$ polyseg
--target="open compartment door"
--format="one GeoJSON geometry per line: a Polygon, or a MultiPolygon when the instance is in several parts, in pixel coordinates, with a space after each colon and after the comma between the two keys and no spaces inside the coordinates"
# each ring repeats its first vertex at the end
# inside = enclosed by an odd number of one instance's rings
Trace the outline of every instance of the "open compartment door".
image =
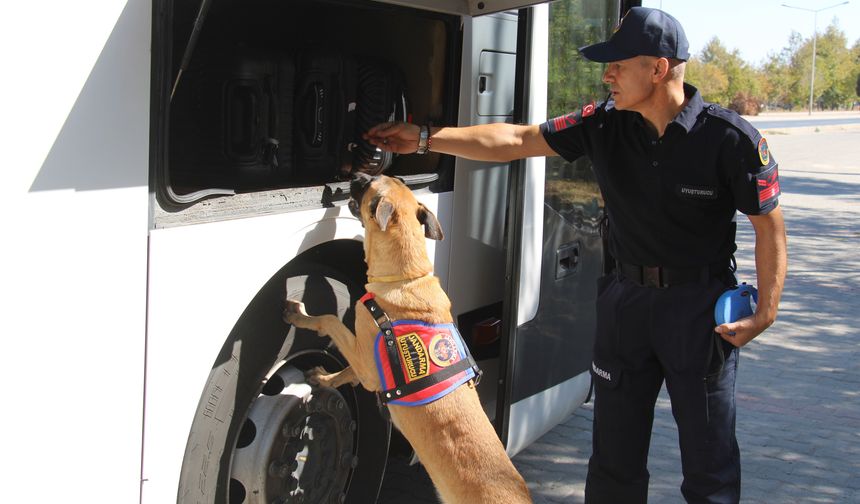
{"type": "MultiPolygon", "coordinates": [[[[604,272],[604,249],[600,229],[604,205],[587,158],[566,164],[560,157],[524,159],[511,164],[508,202],[506,283],[503,316],[504,343],[501,350],[496,425],[510,455],[515,454],[561,422],[585,401],[592,386],[589,371],[595,327],[596,281],[604,272]]],[[[605,39],[619,18],[620,4],[617,0],[596,0],[591,2],[561,1],[520,10],[518,41],[517,81],[514,122],[536,124],[605,97],[599,64],[587,62],[577,54],[577,47],[605,39]]]]}

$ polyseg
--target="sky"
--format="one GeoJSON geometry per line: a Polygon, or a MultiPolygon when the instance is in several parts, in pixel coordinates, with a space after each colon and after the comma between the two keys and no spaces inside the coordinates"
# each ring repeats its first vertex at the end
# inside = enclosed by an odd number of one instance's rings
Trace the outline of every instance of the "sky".
{"type": "Polygon", "coordinates": [[[860,0],[849,0],[848,4],[826,8],[844,0],[642,0],[642,6],[660,8],[675,17],[681,22],[689,41],[691,54],[699,54],[705,45],[716,35],[727,49],[738,49],[742,58],[750,63],[757,64],[766,58],[769,53],[777,53],[787,45],[792,31],[797,31],[805,40],[813,35],[813,26],[817,24],[818,32],[822,34],[835,18],[839,27],[847,36],[849,48],[860,38],[860,0]],[[816,15],[812,12],[785,7],[781,4],[813,10],[825,8],[816,15]]]}

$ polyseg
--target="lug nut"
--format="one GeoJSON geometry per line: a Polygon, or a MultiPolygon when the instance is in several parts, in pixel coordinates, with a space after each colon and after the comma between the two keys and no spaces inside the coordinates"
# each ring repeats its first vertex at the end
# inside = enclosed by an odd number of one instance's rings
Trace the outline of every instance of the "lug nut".
{"type": "Polygon", "coordinates": [[[279,478],[285,478],[291,474],[291,469],[289,465],[285,463],[278,461],[273,461],[270,465],[269,469],[269,473],[272,477],[279,478]]]}

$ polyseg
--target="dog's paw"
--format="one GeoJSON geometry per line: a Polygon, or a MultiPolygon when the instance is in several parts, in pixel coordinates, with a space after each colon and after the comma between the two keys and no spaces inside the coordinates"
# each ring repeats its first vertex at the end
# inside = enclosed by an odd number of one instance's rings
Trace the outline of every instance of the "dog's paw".
{"type": "Polygon", "coordinates": [[[311,385],[316,386],[329,386],[327,379],[331,376],[322,366],[317,366],[305,372],[305,378],[307,382],[311,385]]]}
{"type": "Polygon", "coordinates": [[[307,317],[304,304],[303,302],[292,300],[286,300],[283,312],[283,321],[289,324],[294,324],[301,317],[307,317]]]}

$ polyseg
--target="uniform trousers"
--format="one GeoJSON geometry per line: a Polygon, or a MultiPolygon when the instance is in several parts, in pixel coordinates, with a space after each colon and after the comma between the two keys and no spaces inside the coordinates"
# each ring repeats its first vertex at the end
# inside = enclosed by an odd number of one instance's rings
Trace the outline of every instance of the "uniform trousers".
{"type": "Polygon", "coordinates": [[[678,431],[683,473],[682,494],[688,503],[738,503],[740,496],[740,455],[735,433],[735,383],[739,350],[715,334],[714,308],[716,300],[735,279],[728,271],[724,276],[662,288],[643,286],[615,273],[602,277],[598,282],[597,328],[592,369],[594,385],[593,452],[589,462],[584,502],[591,504],[634,504],[647,502],[649,478],[647,463],[656,399],[665,381],[678,431]]]}

